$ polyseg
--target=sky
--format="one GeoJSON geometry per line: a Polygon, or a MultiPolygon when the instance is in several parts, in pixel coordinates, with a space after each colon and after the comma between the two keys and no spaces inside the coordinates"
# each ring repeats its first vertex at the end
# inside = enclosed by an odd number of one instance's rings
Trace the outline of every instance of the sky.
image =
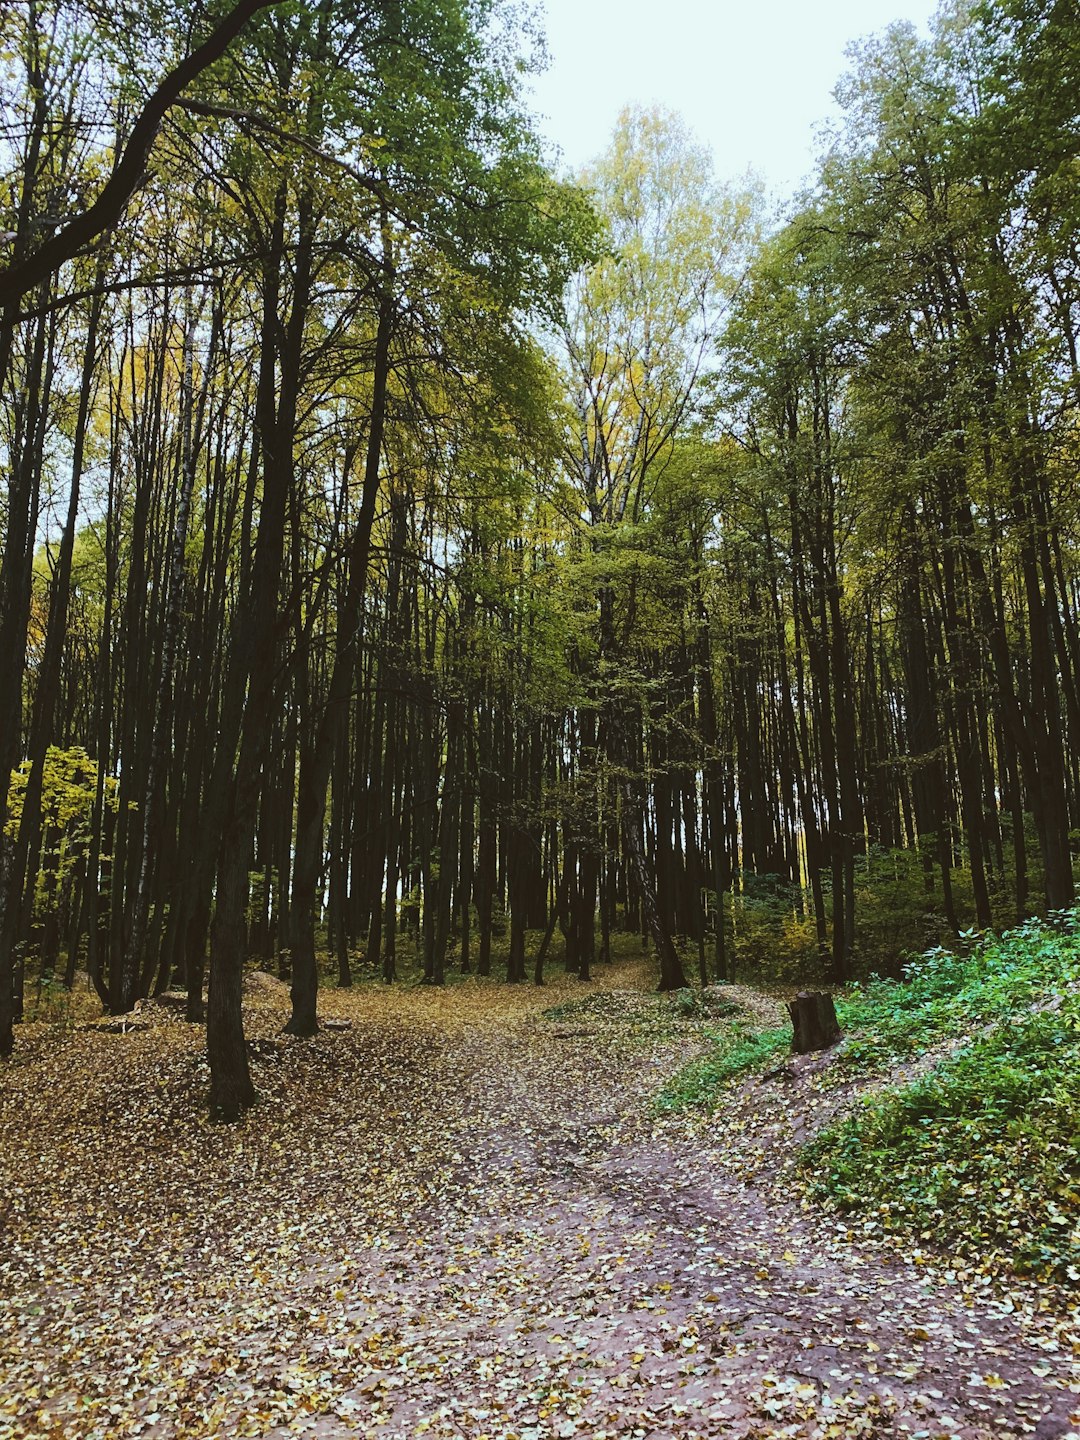
{"type": "Polygon", "coordinates": [[[604,151],[620,109],[628,103],[659,104],[680,112],[698,139],[712,148],[718,176],[727,180],[754,169],[777,199],[788,198],[814,169],[815,128],[837,110],[830,93],[846,66],[844,50],[849,41],[879,30],[895,20],[909,20],[925,31],[936,0],[696,0],[540,0],[550,59],[550,68],[533,82],[533,107],[541,116],[540,130],[561,150],[564,167],[575,169],[604,151]]]}

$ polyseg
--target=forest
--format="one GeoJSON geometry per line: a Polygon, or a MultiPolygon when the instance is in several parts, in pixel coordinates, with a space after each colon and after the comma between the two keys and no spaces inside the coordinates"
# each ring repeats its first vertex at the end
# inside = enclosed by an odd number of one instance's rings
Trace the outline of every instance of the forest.
{"type": "Polygon", "coordinates": [[[0,1440],[322,1435],[500,1437],[1069,1436],[1079,1429],[1068,1315],[1080,1270],[1080,495],[1080,23],[1073,0],[943,0],[927,34],[904,22],[851,45],[813,176],[783,204],[752,174],[729,180],[674,110],[629,103],[587,167],[571,175],[541,136],[528,85],[543,63],[542,18],[503,0],[12,0],[0,10],[0,1440]],[[834,994],[843,1038],[823,1055],[795,1056],[784,1004],[806,991],[834,994]]]}
{"type": "Polygon", "coordinates": [[[110,1012],[183,984],[191,1022],[207,1017],[215,1110],[235,1116],[252,1100],[238,1000],[246,960],[292,980],[291,1033],[314,1032],[319,978],[396,977],[404,963],[438,986],[449,969],[540,981],[551,939],[583,980],[610,955],[613,933],[640,932],[657,957],[662,989],[753,974],[797,981],[897,973],[905,952],[1072,905],[1080,803],[1080,573],[1077,552],[1077,28],[1069,7],[1027,1],[943,8],[930,41],[901,25],[862,45],[839,89],[844,109],[811,190],[777,218],[753,183],[725,185],[675,114],[630,108],[595,165],[571,182],[551,172],[520,96],[521,38],[489,3],[243,5],[230,14],[236,37],[187,78],[169,65],[212,21],[183,3],[120,17],[34,0],[4,18],[3,510],[0,772],[12,776],[3,803],[0,1050],[10,1052],[28,988],[86,973],[110,1012]]]}

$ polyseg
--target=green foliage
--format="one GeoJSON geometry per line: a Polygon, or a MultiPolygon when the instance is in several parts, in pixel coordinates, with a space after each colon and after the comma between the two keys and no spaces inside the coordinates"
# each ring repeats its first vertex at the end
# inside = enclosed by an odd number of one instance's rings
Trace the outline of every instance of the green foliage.
{"type": "Polygon", "coordinates": [[[1068,912],[1051,925],[1034,920],[1004,935],[978,940],[969,932],[967,952],[935,948],[909,963],[903,981],[876,979],[839,999],[838,1012],[842,1028],[851,1033],[845,1048],[844,1065],[870,1068],[887,1060],[919,1054],[946,1037],[965,1033],[1031,1009],[1063,987],[1080,982],[1080,940],[1076,912],[1068,912]]]}
{"type": "MultiPolygon", "coordinates": [[[[837,1060],[837,1074],[884,1071],[956,1041],[928,1071],[872,1096],[806,1146],[799,1160],[812,1198],[889,1232],[916,1236],[991,1269],[1012,1268],[1069,1284],[1080,1275],[1080,912],[1070,910],[1046,922],[1030,922],[1001,937],[968,937],[963,951],[931,950],[911,962],[902,981],[876,979],[838,999],[838,1013],[847,1038],[837,1060]]],[[[790,1044],[789,1028],[755,1031],[738,1023],[709,1035],[710,1049],[670,1078],[653,1103],[659,1114],[712,1108],[728,1082],[763,1065],[790,1044]]]]}
{"type": "Polygon", "coordinates": [[[846,1064],[875,1065],[887,1057],[917,1053],[952,1035],[970,1035],[962,1047],[904,1086],[870,1098],[856,1112],[824,1131],[803,1153],[810,1195],[839,1209],[875,1218],[885,1230],[912,1233],[992,1268],[1006,1266],[1068,1283],[1080,1279],[1080,974],[1077,916],[1073,911],[1052,927],[1031,924],[962,955],[933,950],[912,966],[905,984],[878,982],[841,1005],[842,1024],[859,1028],[847,1046],[846,1064]]]}
{"type": "Polygon", "coordinates": [[[877,1212],[886,1228],[911,1232],[987,1263],[1003,1263],[1061,1281],[1080,1281],[1080,1001],[1073,995],[1055,1012],[1040,1012],[992,1026],[955,1056],[901,1090],[872,1100],[856,1115],[825,1132],[807,1151],[803,1165],[813,1173],[810,1194],[843,1210],[877,1212]]]}
{"type": "Polygon", "coordinates": [[[38,1022],[66,1028],[75,1024],[76,1010],[71,992],[60,978],[48,971],[40,977],[35,985],[29,989],[26,997],[24,1018],[31,1023],[38,1022]]]}
{"type": "Polygon", "coordinates": [[[744,1023],[736,1023],[726,1030],[711,1032],[709,1051],[682,1068],[663,1087],[653,1103],[657,1113],[666,1114],[692,1109],[711,1108],[727,1082],[747,1072],[760,1068],[774,1055],[790,1047],[792,1035],[790,1027],[759,1031],[750,1030],[744,1023]]]}
{"type": "MultiPolygon", "coordinates": [[[[856,915],[854,969],[860,979],[882,975],[896,979],[909,973],[911,951],[945,946],[953,939],[944,909],[938,872],[932,872],[934,889],[927,891],[921,851],[873,846],[855,862],[856,915]]],[[[794,886],[780,877],[747,873],[743,878],[743,893],[725,898],[731,933],[731,947],[736,974],[753,981],[793,985],[818,984],[827,976],[829,961],[818,953],[811,889],[794,886]]],[[[998,878],[1000,888],[993,896],[994,912],[1004,927],[1014,912],[1013,877],[1007,866],[998,878]]],[[[951,873],[954,900],[960,916],[972,914],[970,871],[957,868],[951,873]]],[[[1027,837],[1031,860],[1029,872],[1033,890],[1041,883],[1036,838],[1033,831],[1027,837]]],[[[821,875],[827,915],[831,910],[831,875],[821,875]]]]}
{"type": "MultiPolygon", "coordinates": [[[[46,753],[42,776],[41,806],[43,825],[69,835],[75,833],[88,820],[92,807],[97,775],[97,765],[82,747],[76,746],[66,750],[50,745],[46,753]]],[[[11,774],[6,832],[13,839],[17,834],[31,770],[31,761],[23,761],[11,774]]]]}
{"type": "Polygon", "coordinates": [[[801,893],[778,876],[744,876],[744,892],[730,900],[725,896],[731,927],[731,945],[736,973],[759,980],[765,978],[776,983],[799,984],[820,978],[822,965],[818,951],[809,892],[801,893]]]}
{"type": "MultiPolygon", "coordinates": [[[[50,746],[47,751],[41,777],[40,805],[43,847],[35,894],[35,912],[38,916],[57,907],[73,875],[75,864],[89,841],[98,775],[97,764],[80,745],[66,749],[50,746]]],[[[11,774],[5,832],[12,841],[18,833],[31,775],[31,762],[25,760],[11,774]]],[[[119,802],[119,783],[112,777],[106,777],[104,787],[105,805],[115,810],[119,802]]]]}
{"type": "MultiPolygon", "coordinates": [[[[947,943],[953,937],[944,913],[939,874],[933,873],[934,890],[927,892],[921,852],[917,850],[871,846],[855,866],[856,910],[856,972],[861,978],[877,973],[897,978],[903,974],[912,952],[947,943]]],[[[961,916],[972,911],[969,874],[963,871],[952,872],[953,893],[961,916]]]]}

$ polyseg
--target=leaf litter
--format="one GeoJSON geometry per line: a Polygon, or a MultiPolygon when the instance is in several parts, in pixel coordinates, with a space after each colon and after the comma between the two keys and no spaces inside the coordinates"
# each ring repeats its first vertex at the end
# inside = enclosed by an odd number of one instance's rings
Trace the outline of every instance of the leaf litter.
{"type": "MultiPolygon", "coordinates": [[[[587,996],[568,978],[544,990],[471,981],[442,991],[363,988],[323,994],[325,1016],[349,1024],[306,1041],[281,1036],[287,990],[270,976],[252,976],[245,1005],[260,1106],[237,1128],[212,1127],[202,1116],[207,1076],[201,1035],[167,1006],[145,1005],[151,1028],[118,1034],[30,1026],[0,1088],[0,1440],[120,1440],[124,1438],[419,1436],[499,1440],[597,1437],[911,1436],[918,1439],[1080,1435],[1073,1298],[1026,1281],[1001,1282],[810,1209],[790,1179],[790,1163],[821,1099],[811,1069],[793,1084],[754,1077],[707,1118],[657,1118],[649,1099],[701,1042],[693,1024],[679,1026],[648,990],[643,966],[606,969],[587,996]]],[[[776,1002],[743,987],[724,987],[728,1001],[773,1024],[776,1002]]]]}

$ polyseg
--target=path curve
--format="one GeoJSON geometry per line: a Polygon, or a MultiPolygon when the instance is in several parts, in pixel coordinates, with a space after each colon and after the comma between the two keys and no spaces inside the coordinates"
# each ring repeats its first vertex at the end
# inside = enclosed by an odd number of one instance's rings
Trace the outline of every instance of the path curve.
{"type": "Polygon", "coordinates": [[[705,1128],[648,1119],[648,1098],[679,1057],[681,1042],[633,1043],[618,1028],[555,1026],[530,991],[509,1002],[475,986],[417,1001],[403,1018],[400,996],[327,997],[353,1027],[297,1043],[277,1035],[281,998],[269,984],[253,1003],[256,1071],[265,1102],[240,1131],[207,1128],[190,1106],[202,1064],[192,1032],[170,1019],[143,1036],[46,1038],[10,1075],[0,1112],[8,1213],[0,1276],[0,1437],[156,1437],[313,1435],[545,1440],[549,1437],[895,1436],[1058,1439],[1070,1433],[1076,1375],[1063,1326],[1023,1288],[1020,1305],[863,1245],[776,1187],[767,1154],[750,1175],[721,1117],[705,1128]],[[70,1077],[62,1095],[48,1085],[60,1073],[70,1077]]]}

